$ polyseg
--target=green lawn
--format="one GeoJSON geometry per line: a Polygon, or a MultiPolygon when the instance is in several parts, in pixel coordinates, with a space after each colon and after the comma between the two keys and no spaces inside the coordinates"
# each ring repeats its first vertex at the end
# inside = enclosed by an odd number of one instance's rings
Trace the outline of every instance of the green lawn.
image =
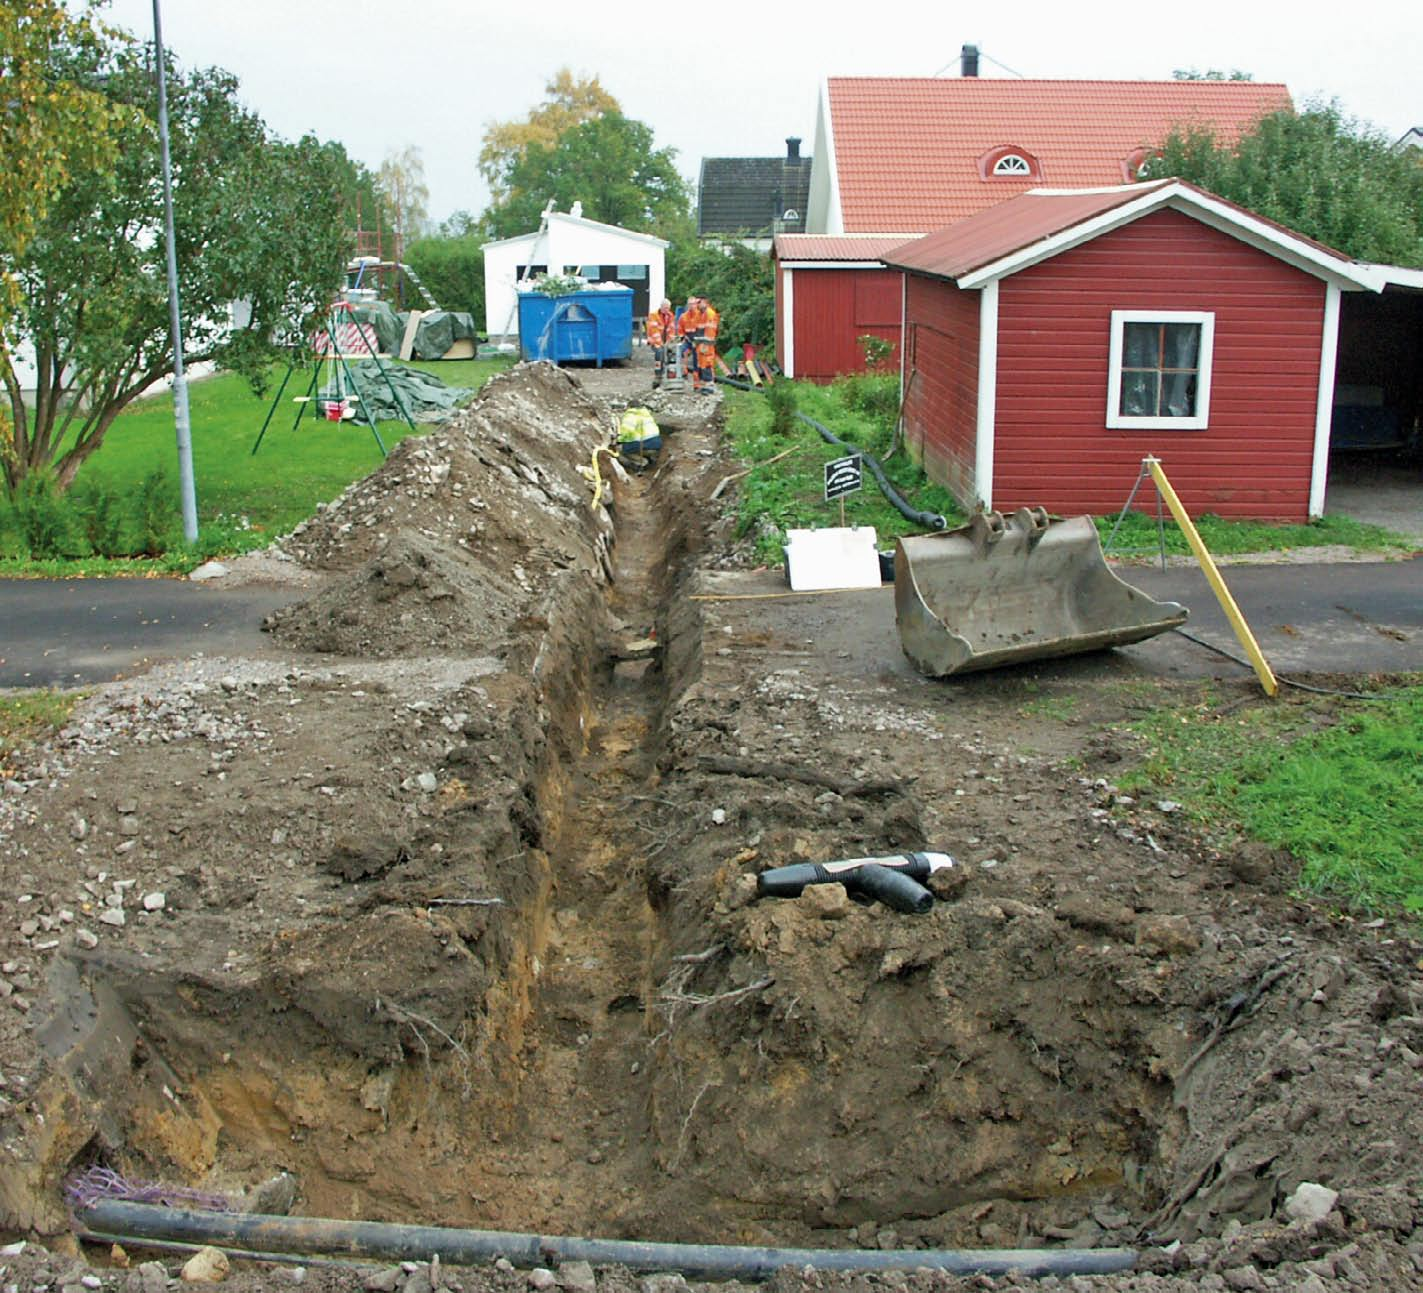
{"type": "Polygon", "coordinates": [[[1140,762],[1118,778],[1119,785],[1140,795],[1159,794],[1182,802],[1185,812],[1207,829],[1287,849],[1299,863],[1299,887],[1350,908],[1423,915],[1423,855],[1418,824],[1423,820],[1423,682],[1415,681],[1366,702],[1295,693],[1239,711],[1222,711],[1207,691],[1196,704],[1152,712],[1131,726],[1140,744],[1140,762]]]}
{"type": "MultiPolygon", "coordinates": [[[[1216,556],[1271,551],[1286,551],[1308,546],[1339,545],[1363,551],[1412,551],[1417,545],[1413,540],[1377,526],[1338,516],[1327,516],[1305,524],[1275,525],[1253,521],[1230,521],[1208,514],[1194,519],[1207,549],[1216,556]]],[[[1158,554],[1162,545],[1155,517],[1135,511],[1123,520],[1110,553],[1115,556],[1158,554]]],[[[1164,529],[1164,547],[1169,554],[1186,555],[1190,551],[1182,531],[1167,513],[1164,529]]],[[[1104,546],[1117,522],[1115,515],[1095,518],[1104,546]]]]}
{"type": "MultiPolygon", "coordinates": [[[[768,564],[780,564],[785,529],[820,527],[840,524],[840,504],[824,502],[824,463],[847,454],[845,449],[825,441],[814,428],[797,419],[789,436],[779,436],[772,431],[772,413],[767,399],[759,394],[727,390],[724,402],[727,432],[736,455],[745,465],[758,464],[739,484],[738,527],[741,534],[754,534],[757,557],[768,564]],[[790,455],[767,463],[790,449],[790,455]]],[[[793,383],[798,409],[823,424],[842,439],[881,458],[888,449],[888,424],[848,408],[832,388],[793,383]]],[[[888,503],[866,469],[864,490],[845,498],[845,524],[874,526],[881,544],[919,530],[888,503]]],[[[902,451],[883,465],[892,483],[914,508],[945,514],[952,524],[964,519],[949,493],[930,482],[902,451]]]]}
{"type": "MultiPolygon", "coordinates": [[[[291,427],[299,407],[291,397],[305,393],[310,373],[294,372],[256,456],[251,451],[276,394],[280,371],[265,395],[255,395],[247,383],[233,374],[221,374],[189,384],[195,486],[201,535],[198,556],[261,547],[312,514],[317,504],[335,498],[348,484],[379,467],[381,455],[369,426],[318,420],[309,409],[295,433],[291,427]]],[[[88,481],[102,482],[127,496],[156,468],[164,469],[176,501],[177,458],[172,396],[164,393],[137,401],[116,420],[100,450],[80,469],[76,489],[88,481]]],[[[175,550],[162,559],[138,560],[90,558],[35,561],[17,555],[13,519],[7,536],[4,516],[0,516],[0,574],[49,574],[141,573],[191,566],[193,554],[175,550]]],[[[454,386],[478,387],[510,363],[505,360],[461,360],[410,364],[454,386]]],[[[388,451],[412,432],[404,422],[382,422],[378,429],[388,451]]]]}

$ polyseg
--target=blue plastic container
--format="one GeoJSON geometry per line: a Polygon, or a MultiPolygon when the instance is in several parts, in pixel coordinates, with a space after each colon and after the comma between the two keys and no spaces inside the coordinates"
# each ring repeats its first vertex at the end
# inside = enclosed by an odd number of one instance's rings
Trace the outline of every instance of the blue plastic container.
{"type": "Polygon", "coordinates": [[[519,329],[521,357],[525,360],[550,360],[557,364],[576,361],[593,362],[600,367],[607,361],[629,359],[632,352],[633,290],[621,287],[553,297],[537,292],[524,292],[519,294],[519,329]]]}

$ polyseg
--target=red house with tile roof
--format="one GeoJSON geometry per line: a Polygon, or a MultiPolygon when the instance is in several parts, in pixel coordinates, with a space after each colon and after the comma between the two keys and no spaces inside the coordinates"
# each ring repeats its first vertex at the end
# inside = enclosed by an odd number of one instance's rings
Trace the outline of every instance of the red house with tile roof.
{"type": "Polygon", "coordinates": [[[1343,298],[1396,294],[1418,323],[1423,271],[1363,264],[1180,180],[1103,187],[1031,190],[897,249],[879,252],[883,264],[904,272],[902,391],[905,441],[929,474],[969,508],[1041,507],[1065,513],[1120,511],[1148,454],[1160,459],[1188,511],[1233,517],[1300,521],[1323,514],[1336,380],[1357,359],[1340,360],[1339,339],[1343,298]]]}
{"type": "Polygon", "coordinates": [[[878,257],[888,235],[922,236],[1035,187],[1118,185],[1135,179],[1142,163],[1175,127],[1204,127],[1231,141],[1268,113],[1292,106],[1283,84],[1199,81],[1136,82],[961,78],[829,78],[819,108],[804,238],[781,236],[774,245],[778,296],[790,303],[777,317],[778,354],[787,373],[820,381],[865,366],[857,338],[866,333],[898,339],[885,305],[894,293],[884,278],[898,279],[878,257]]]}

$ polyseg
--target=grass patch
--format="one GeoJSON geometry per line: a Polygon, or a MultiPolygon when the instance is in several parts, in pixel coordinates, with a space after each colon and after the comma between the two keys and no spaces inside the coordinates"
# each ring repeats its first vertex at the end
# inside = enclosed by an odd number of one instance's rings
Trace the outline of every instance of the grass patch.
{"type": "MultiPolygon", "coordinates": [[[[847,451],[825,442],[813,428],[796,418],[788,431],[778,431],[772,400],[760,394],[727,390],[724,405],[727,432],[735,452],[746,465],[758,464],[741,484],[738,536],[754,535],[756,558],[770,565],[781,562],[786,528],[839,525],[839,506],[823,502],[823,464],[847,451]],[[782,460],[768,462],[789,448],[794,451],[782,460]]],[[[888,450],[898,407],[898,380],[895,376],[866,375],[839,379],[830,387],[780,380],[772,389],[778,396],[791,395],[798,410],[829,427],[834,434],[881,459],[888,450]]],[[[1277,525],[1205,515],[1195,520],[1207,548],[1218,556],[1281,551],[1310,546],[1339,545],[1364,552],[1412,551],[1417,543],[1385,528],[1334,515],[1299,525],[1277,525]]],[[[931,482],[903,451],[883,465],[893,484],[915,507],[943,514],[952,526],[964,522],[966,515],[947,491],[931,482]]],[[[887,503],[867,474],[865,490],[846,499],[846,525],[874,525],[882,542],[919,530],[887,503]]],[[[1155,516],[1133,512],[1123,521],[1112,550],[1115,556],[1155,554],[1160,548],[1155,516]]],[[[1167,553],[1188,555],[1185,537],[1169,515],[1163,531],[1167,553]]],[[[1115,515],[1094,518],[1105,543],[1117,521],[1115,515]]]]}
{"type": "Polygon", "coordinates": [[[23,745],[45,738],[62,728],[82,693],[40,690],[30,692],[8,693],[0,697],[0,779],[12,776],[17,772],[16,754],[23,745]]]}
{"type": "MultiPolygon", "coordinates": [[[[1337,545],[1363,551],[1411,551],[1418,545],[1412,540],[1381,527],[1338,516],[1329,516],[1304,524],[1275,525],[1256,521],[1230,521],[1208,513],[1193,519],[1208,550],[1215,556],[1291,550],[1302,547],[1337,545]]],[[[1161,541],[1155,517],[1135,511],[1123,520],[1110,555],[1155,555],[1160,551],[1161,541]]],[[[1184,534],[1168,513],[1162,533],[1167,553],[1184,556],[1190,552],[1184,534]]],[[[1104,546],[1117,522],[1115,515],[1095,518],[1104,546]]]]}
{"type": "MultiPolygon", "coordinates": [[[[727,390],[724,403],[727,433],[736,455],[753,470],[740,483],[738,537],[754,535],[756,559],[768,564],[781,563],[786,529],[839,525],[839,504],[824,502],[824,463],[846,455],[847,450],[827,442],[811,426],[794,418],[786,435],[773,431],[773,408],[763,395],[727,390]],[[771,465],[757,466],[787,451],[791,452],[771,465]]],[[[780,382],[792,388],[798,409],[829,427],[838,437],[882,459],[890,444],[892,418],[864,408],[851,407],[846,388],[780,382]]],[[[953,525],[963,517],[949,493],[930,481],[902,451],[883,466],[894,487],[916,508],[945,514],[953,525]]],[[[907,520],[886,501],[867,471],[864,490],[845,499],[845,524],[874,526],[881,543],[899,536],[923,531],[907,520]]],[[[858,380],[895,383],[895,378],[858,380]]]]}
{"type": "Polygon", "coordinates": [[[1125,789],[1168,791],[1194,819],[1288,851],[1300,862],[1300,889],[1355,909],[1423,915],[1423,851],[1419,847],[1419,822],[1423,820],[1423,682],[1415,682],[1370,703],[1320,696],[1294,697],[1222,714],[1208,692],[1196,705],[1157,710],[1131,726],[1144,746],[1141,765],[1118,780],[1125,789]]]}
{"type": "MultiPolygon", "coordinates": [[[[167,393],[137,401],[115,421],[101,450],[81,469],[70,496],[107,493],[127,500],[142,492],[157,467],[163,471],[164,530],[151,550],[132,560],[86,556],[93,546],[78,539],[58,545],[61,551],[35,554],[28,545],[13,506],[0,501],[0,575],[65,576],[101,574],[162,574],[188,568],[207,557],[229,555],[262,547],[312,514],[317,506],[381,465],[380,454],[369,426],[315,420],[309,411],[296,432],[290,430],[298,408],[290,398],[305,392],[310,373],[295,372],[255,457],[251,450],[275,396],[279,372],[267,394],[256,396],[241,377],[223,373],[189,385],[195,483],[200,523],[199,542],[191,549],[182,544],[176,478],[176,454],[172,396],[167,393]]],[[[476,388],[510,364],[508,360],[466,360],[408,365],[435,374],[448,384],[476,388]]],[[[387,451],[411,434],[425,434],[429,426],[414,432],[402,421],[378,424],[387,451]]]]}

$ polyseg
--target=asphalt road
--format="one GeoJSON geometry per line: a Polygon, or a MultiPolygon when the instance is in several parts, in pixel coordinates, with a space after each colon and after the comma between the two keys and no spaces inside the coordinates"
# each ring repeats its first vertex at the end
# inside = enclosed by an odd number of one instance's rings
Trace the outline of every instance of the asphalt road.
{"type": "Polygon", "coordinates": [[[172,579],[23,580],[0,580],[0,687],[74,686],[108,681],[140,672],[151,662],[204,654],[252,653],[271,650],[260,624],[267,613],[304,595],[302,589],[248,584],[228,590],[208,584],[172,579]]]}
{"type": "MultiPolygon", "coordinates": [[[[270,611],[302,597],[305,590],[256,584],[229,589],[179,580],[0,580],[0,687],[73,686],[97,683],[140,672],[151,662],[204,654],[268,654],[273,648],[259,626],[270,611]]],[[[1306,565],[1230,566],[1223,573],[1273,668],[1280,673],[1385,673],[1423,671],[1423,557],[1404,561],[1306,565]]],[[[1155,597],[1182,602],[1191,609],[1187,631],[1239,655],[1239,647],[1200,570],[1186,567],[1167,570],[1125,568],[1121,576],[1155,597]]],[[[1175,633],[1122,649],[1120,654],[1147,672],[1177,676],[1232,676],[1242,668],[1175,633]]],[[[898,656],[891,588],[872,594],[831,594],[816,609],[825,615],[872,615],[885,656],[898,656]]]]}
{"type": "MultiPolygon", "coordinates": [[[[1385,673],[1423,671],[1423,557],[1404,561],[1300,565],[1280,564],[1222,567],[1222,576],[1276,673],[1385,673]]],[[[1185,631],[1240,655],[1244,655],[1201,570],[1193,566],[1166,570],[1134,568],[1117,571],[1126,580],[1157,598],[1178,601],[1191,609],[1185,631]]],[[[1212,653],[1174,632],[1126,650],[1152,667],[1183,675],[1229,673],[1212,653]]]]}

